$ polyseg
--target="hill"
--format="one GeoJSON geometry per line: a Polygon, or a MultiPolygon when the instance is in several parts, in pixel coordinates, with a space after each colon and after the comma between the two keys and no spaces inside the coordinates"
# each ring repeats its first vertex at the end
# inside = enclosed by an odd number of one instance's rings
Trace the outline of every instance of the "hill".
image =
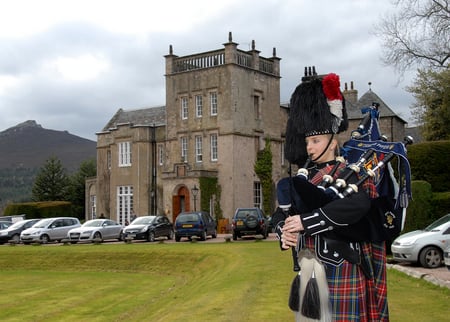
{"type": "Polygon", "coordinates": [[[9,202],[16,202],[29,201],[31,197],[31,191],[34,179],[40,168],[44,165],[46,160],[53,156],[57,157],[62,163],[69,174],[77,170],[83,161],[96,158],[96,142],[73,135],[65,131],[61,131],[46,129],[32,120],[30,120],[0,132],[0,149],[1,153],[0,162],[0,215],[3,209],[9,202]]]}
{"type": "Polygon", "coordinates": [[[5,168],[40,168],[50,156],[55,156],[60,159],[65,168],[69,171],[76,170],[82,161],[96,157],[96,142],[73,135],[65,131],[52,130],[43,128],[33,120],[30,120],[19,124],[4,131],[0,132],[0,151],[2,151],[2,155],[0,159],[0,169],[5,168]]]}

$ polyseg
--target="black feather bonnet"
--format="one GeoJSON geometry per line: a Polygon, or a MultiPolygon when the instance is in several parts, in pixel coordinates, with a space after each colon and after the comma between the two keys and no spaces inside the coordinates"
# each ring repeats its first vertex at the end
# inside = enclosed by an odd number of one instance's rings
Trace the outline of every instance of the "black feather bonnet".
{"type": "Polygon", "coordinates": [[[345,101],[340,89],[340,81],[338,75],[331,73],[323,76],[313,75],[302,78],[302,82],[296,88],[290,99],[290,108],[286,131],[285,157],[289,162],[302,166],[307,158],[305,138],[309,136],[325,134],[336,134],[346,130],[348,127],[348,119],[345,107],[345,101]]]}

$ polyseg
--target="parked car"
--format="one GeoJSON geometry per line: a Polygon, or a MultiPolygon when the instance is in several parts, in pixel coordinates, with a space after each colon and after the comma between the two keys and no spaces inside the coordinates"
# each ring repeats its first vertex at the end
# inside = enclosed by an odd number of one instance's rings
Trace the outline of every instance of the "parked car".
{"type": "Polygon", "coordinates": [[[6,229],[13,224],[11,221],[0,221],[0,230],[2,230],[6,229]]]}
{"type": "Polygon", "coordinates": [[[396,238],[391,245],[391,250],[393,255],[393,259],[400,262],[419,262],[423,267],[430,268],[435,268],[441,266],[443,261],[444,250],[450,246],[450,214],[447,214],[434,222],[422,230],[418,230],[403,234],[396,238]]]}
{"type": "Polygon", "coordinates": [[[102,241],[112,239],[123,240],[123,226],[115,221],[108,219],[94,219],[86,221],[81,227],[72,229],[68,232],[67,237],[71,243],[76,243],[82,241],[91,241],[98,240],[102,241]]]}
{"type": "Polygon", "coordinates": [[[183,212],[178,215],[175,221],[175,239],[178,243],[183,236],[190,239],[195,236],[200,238],[202,241],[206,240],[207,236],[211,236],[213,238],[217,238],[217,223],[211,216],[208,212],[202,211],[196,211],[192,212],[183,212]]]}
{"type": "Polygon", "coordinates": [[[20,243],[20,235],[22,231],[31,227],[35,224],[41,220],[39,219],[28,219],[26,220],[21,220],[16,222],[7,228],[0,231],[0,243],[5,243],[11,240],[12,241],[16,243],[20,243]]]}
{"type": "Polygon", "coordinates": [[[154,216],[144,216],[138,217],[127,226],[123,229],[123,235],[125,240],[131,238],[137,240],[146,240],[152,242],[159,237],[166,237],[170,240],[173,239],[174,232],[172,224],[166,216],[160,215],[154,216]]]}
{"type": "Polygon", "coordinates": [[[249,235],[262,235],[265,240],[269,234],[268,225],[268,221],[263,212],[260,208],[237,208],[234,215],[232,219],[232,232],[233,240],[249,235]]]}
{"type": "Polygon", "coordinates": [[[49,218],[43,219],[38,222],[31,227],[21,232],[20,239],[25,244],[29,244],[33,242],[37,242],[46,243],[53,241],[60,241],[66,238],[68,231],[81,225],[78,219],[73,217],[57,217],[55,218],[49,218]]]}
{"type": "Polygon", "coordinates": [[[444,252],[444,263],[448,270],[450,271],[450,247],[447,247],[444,252]]]}

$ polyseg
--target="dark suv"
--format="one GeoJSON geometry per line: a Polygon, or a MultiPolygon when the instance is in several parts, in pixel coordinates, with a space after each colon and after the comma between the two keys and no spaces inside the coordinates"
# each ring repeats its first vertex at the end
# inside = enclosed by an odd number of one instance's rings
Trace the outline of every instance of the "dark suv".
{"type": "Polygon", "coordinates": [[[178,243],[182,237],[186,237],[190,239],[194,236],[198,237],[203,241],[207,239],[205,238],[211,234],[212,238],[217,238],[217,225],[215,220],[211,216],[208,212],[201,211],[189,212],[180,213],[177,217],[175,221],[175,239],[178,243]]]}
{"type": "Polygon", "coordinates": [[[268,223],[266,218],[262,210],[258,208],[238,208],[236,211],[232,220],[232,230],[233,240],[236,240],[241,237],[245,235],[262,235],[265,240],[268,235],[268,223]]]}

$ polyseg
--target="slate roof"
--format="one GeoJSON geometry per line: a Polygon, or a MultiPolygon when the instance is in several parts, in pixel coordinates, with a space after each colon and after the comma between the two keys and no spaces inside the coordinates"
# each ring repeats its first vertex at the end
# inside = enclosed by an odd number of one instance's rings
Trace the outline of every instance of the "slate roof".
{"type": "Polygon", "coordinates": [[[130,126],[162,126],[166,125],[166,106],[160,106],[158,107],[154,107],[131,110],[124,110],[120,108],[103,129],[103,131],[108,131],[111,129],[117,128],[118,125],[123,124],[130,124],[130,126]]]}
{"type": "Polygon", "coordinates": [[[379,96],[370,89],[359,98],[356,104],[352,104],[348,102],[346,106],[349,120],[356,119],[361,119],[363,115],[361,112],[361,108],[371,106],[374,101],[380,104],[379,109],[380,114],[380,118],[387,117],[398,117],[402,122],[407,123],[407,122],[396,114],[379,96]]]}

